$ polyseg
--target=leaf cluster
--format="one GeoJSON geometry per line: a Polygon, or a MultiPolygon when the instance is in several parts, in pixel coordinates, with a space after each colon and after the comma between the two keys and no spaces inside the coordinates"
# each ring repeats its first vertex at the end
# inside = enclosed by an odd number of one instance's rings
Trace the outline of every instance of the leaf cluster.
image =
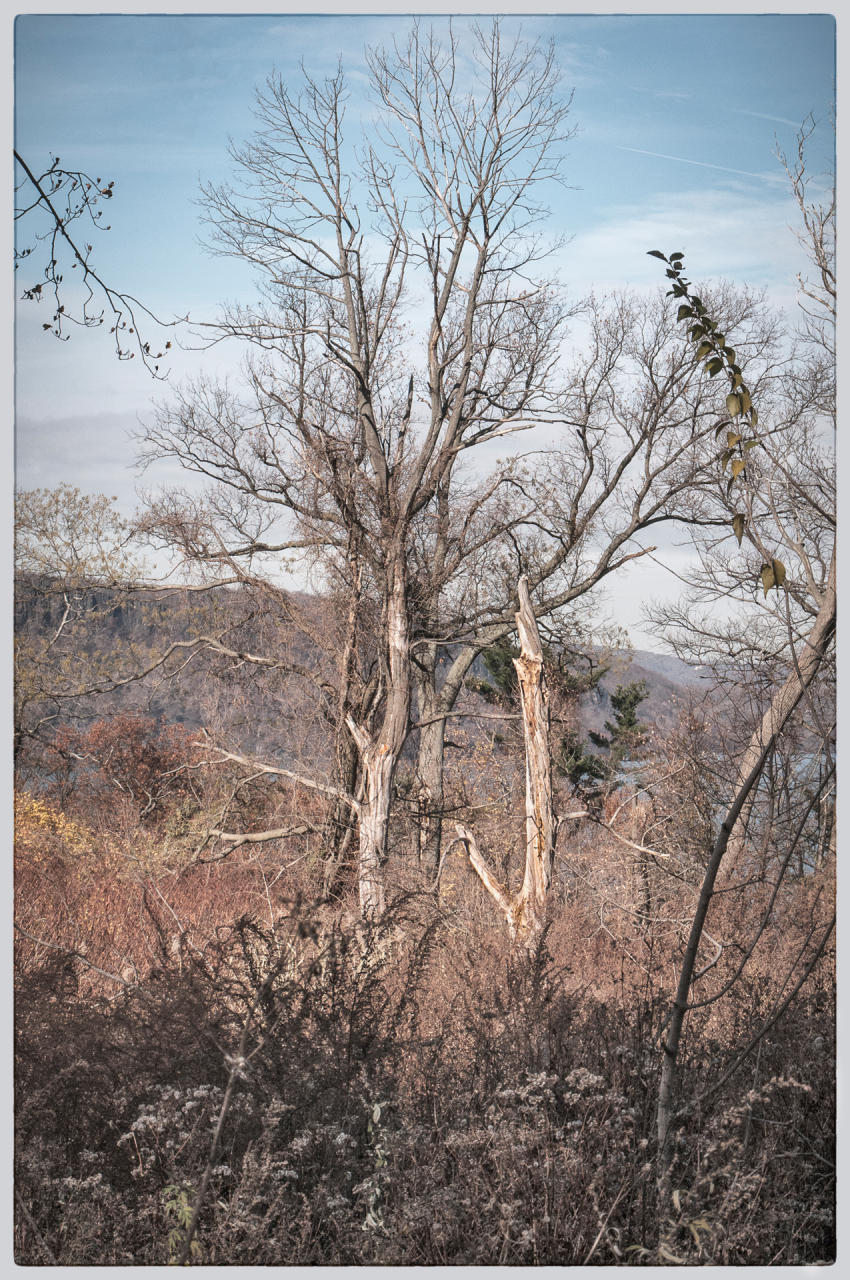
{"type": "MultiPolygon", "coordinates": [[[[716,440],[725,434],[725,446],[719,455],[722,473],[729,467],[730,475],[725,494],[729,499],[738,478],[747,479],[747,462],[750,451],[763,445],[756,432],[759,419],[734,349],[727,345],[725,336],[699,296],[691,291],[691,285],[684,275],[684,253],[675,251],[668,257],[659,250],[651,250],[647,255],[658,258],[667,264],[666,275],[672,284],[666,296],[682,299],[677,311],[677,321],[688,325],[688,338],[695,346],[696,359],[703,362],[704,371],[712,378],[724,371],[730,384],[725,403],[728,419],[720,422],[715,431],[716,440]]],[[[775,558],[761,566],[760,575],[765,597],[772,586],[780,589],[785,580],[786,571],[781,561],[775,558]]],[[[732,520],[732,528],[740,547],[747,524],[747,515],[737,511],[732,520]]]]}

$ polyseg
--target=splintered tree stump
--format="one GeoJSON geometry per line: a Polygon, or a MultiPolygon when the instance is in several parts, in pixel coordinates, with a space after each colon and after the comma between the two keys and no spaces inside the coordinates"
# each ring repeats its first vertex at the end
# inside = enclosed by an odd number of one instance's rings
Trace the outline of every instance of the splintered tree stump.
{"type": "Polygon", "coordinates": [[[524,879],[518,892],[513,896],[497,882],[478,847],[474,834],[460,823],[456,827],[459,839],[465,844],[470,861],[482,882],[505,917],[512,940],[531,949],[544,928],[548,889],[551,882],[557,826],[552,800],[549,705],[543,666],[542,646],[530,598],[527,579],[524,575],[518,582],[519,610],[515,616],[522,651],[514,661],[519,683],[526,756],[526,849],[524,879]]]}

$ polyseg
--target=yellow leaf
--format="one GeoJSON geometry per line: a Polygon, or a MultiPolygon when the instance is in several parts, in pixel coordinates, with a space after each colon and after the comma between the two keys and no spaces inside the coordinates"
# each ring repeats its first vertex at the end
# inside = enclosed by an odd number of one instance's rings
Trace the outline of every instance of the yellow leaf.
{"type": "Polygon", "coordinates": [[[660,1257],[669,1262],[679,1265],[684,1265],[684,1260],[671,1252],[664,1244],[660,1245],[658,1250],[660,1257]]]}

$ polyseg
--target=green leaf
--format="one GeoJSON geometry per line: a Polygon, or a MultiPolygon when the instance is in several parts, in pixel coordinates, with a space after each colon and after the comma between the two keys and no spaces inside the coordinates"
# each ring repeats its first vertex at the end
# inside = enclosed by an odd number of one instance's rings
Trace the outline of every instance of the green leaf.
{"type": "Polygon", "coordinates": [[[705,327],[700,324],[695,324],[688,331],[690,338],[695,341],[705,335],[706,331],[705,327]]]}
{"type": "Polygon", "coordinates": [[[727,449],[721,454],[720,458],[722,465],[722,471],[725,471],[728,464],[733,455],[733,450],[727,449]]]}
{"type": "Polygon", "coordinates": [[[752,407],[752,401],[750,393],[746,388],[742,387],[739,394],[741,402],[742,412],[747,413],[752,407]]]}
{"type": "Polygon", "coordinates": [[[777,559],[773,559],[771,565],[775,583],[778,589],[784,584],[786,577],[786,570],[784,564],[777,559]]]}
{"type": "Polygon", "coordinates": [[[723,360],[719,357],[715,357],[706,364],[706,369],[710,377],[713,377],[723,369],[723,360]]]}
{"type": "Polygon", "coordinates": [[[704,342],[697,348],[696,355],[698,361],[711,353],[713,349],[710,342],[704,342]]]}
{"type": "Polygon", "coordinates": [[[678,271],[674,269],[668,269],[665,274],[669,278],[674,280],[678,279],[678,271]]]}
{"type": "Polygon", "coordinates": [[[743,458],[736,458],[732,461],[731,468],[731,474],[733,479],[737,477],[744,469],[746,464],[743,458]]]}
{"type": "Polygon", "coordinates": [[[742,440],[742,435],[734,432],[727,432],[727,444],[730,449],[737,445],[742,440]]]}
{"type": "Polygon", "coordinates": [[[746,521],[745,517],[742,513],[738,513],[733,517],[732,524],[732,528],[737,540],[739,546],[741,546],[746,521]]]}
{"type": "Polygon", "coordinates": [[[746,452],[756,447],[764,447],[759,439],[755,438],[751,438],[743,441],[742,449],[746,452]]]}
{"type": "Polygon", "coordinates": [[[684,258],[684,253],[680,252],[675,252],[670,254],[670,259],[671,263],[674,259],[680,259],[680,260],[684,258]]]}
{"type": "Polygon", "coordinates": [[[722,350],[725,346],[725,336],[720,332],[715,332],[714,336],[716,344],[722,350]]]}
{"type": "Polygon", "coordinates": [[[736,394],[730,393],[726,398],[726,408],[731,417],[736,417],[740,415],[741,411],[741,402],[736,394]]]}
{"type": "Polygon", "coordinates": [[[729,347],[725,347],[725,354],[728,362],[730,366],[734,365],[735,361],[735,350],[729,347]]]}
{"type": "Polygon", "coordinates": [[[721,434],[726,430],[726,422],[721,422],[716,428],[714,433],[715,437],[715,440],[717,440],[721,434]]]}
{"type": "Polygon", "coordinates": [[[750,414],[750,420],[753,427],[757,426],[758,422],[758,416],[757,409],[753,408],[750,414]]]}
{"type": "Polygon", "coordinates": [[[766,598],[769,590],[775,585],[775,577],[773,568],[771,564],[765,564],[761,567],[760,576],[764,591],[764,597],[766,598]]]}
{"type": "Polygon", "coordinates": [[[685,304],[684,304],[679,307],[677,314],[677,321],[681,321],[693,315],[693,312],[691,308],[685,304]]]}
{"type": "Polygon", "coordinates": [[[651,250],[653,251],[648,251],[648,256],[652,256],[662,260],[663,261],[668,261],[667,257],[660,251],[656,250],[651,250]]]}
{"type": "Polygon", "coordinates": [[[733,389],[737,390],[741,387],[743,383],[743,379],[741,373],[733,374],[732,383],[733,389]]]}

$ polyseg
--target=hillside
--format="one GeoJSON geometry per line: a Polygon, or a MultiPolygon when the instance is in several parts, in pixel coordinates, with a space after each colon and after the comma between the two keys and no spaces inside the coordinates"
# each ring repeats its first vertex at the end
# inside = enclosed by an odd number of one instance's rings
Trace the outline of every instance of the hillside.
{"type": "MultiPolygon", "coordinates": [[[[223,634],[229,646],[270,654],[313,675],[335,680],[335,660],[329,602],[315,596],[295,593],[288,598],[288,615],[273,620],[277,630],[270,645],[266,625],[254,616],[252,602],[237,591],[221,589],[199,598],[180,590],[154,596],[131,596],[105,588],[81,592],[77,607],[85,625],[62,636],[66,651],[83,650],[103,656],[134,650],[142,662],[164,652],[170,644],[200,634],[223,634]]],[[[279,758],[288,757],[292,727],[301,755],[305,747],[303,701],[316,702],[311,680],[290,676],[271,698],[244,666],[235,674],[232,661],[207,659],[188,665],[167,680],[156,674],[144,682],[127,684],[99,701],[113,713],[135,710],[195,729],[215,721],[227,723],[230,734],[242,749],[271,751],[279,758]]],[[[675,657],[642,650],[615,649],[596,689],[579,697],[578,719],[582,732],[601,731],[611,714],[610,694],[620,685],[644,680],[649,690],[640,707],[640,721],[663,731],[673,723],[682,698],[701,683],[701,672],[675,657]]],[[[45,583],[21,582],[16,593],[15,634],[43,642],[57,631],[65,608],[63,594],[45,591],[45,583]]],[[[493,682],[482,657],[473,664],[470,685],[493,682]]],[[[485,709],[487,701],[468,689],[463,706],[472,711],[485,709]]],[[[312,743],[318,760],[327,753],[320,734],[312,743]]],[[[448,662],[451,652],[447,649],[440,661],[448,662]]]]}

